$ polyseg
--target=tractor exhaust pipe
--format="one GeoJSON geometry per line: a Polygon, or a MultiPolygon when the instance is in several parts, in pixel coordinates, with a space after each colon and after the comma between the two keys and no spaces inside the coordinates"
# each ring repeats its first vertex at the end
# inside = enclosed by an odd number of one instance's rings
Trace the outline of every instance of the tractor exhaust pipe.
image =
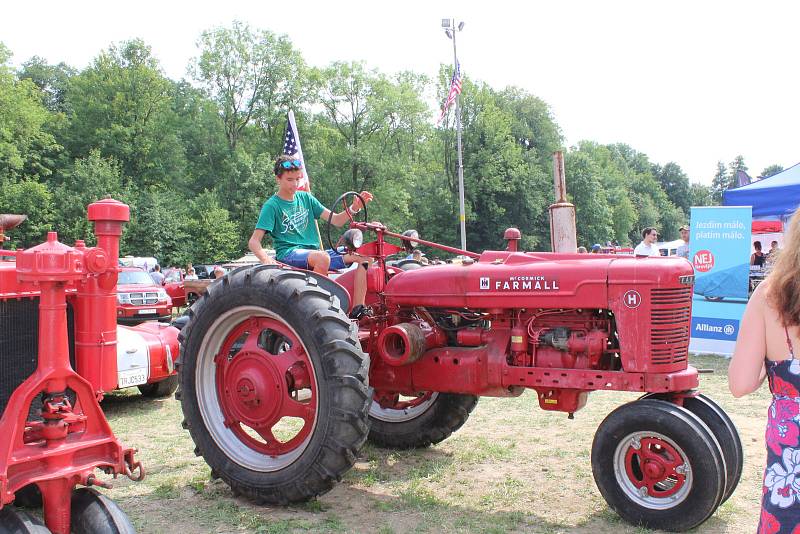
{"type": "Polygon", "coordinates": [[[560,150],[553,153],[553,166],[555,193],[555,203],[549,207],[551,238],[551,247],[553,252],[577,253],[577,245],[575,211],[575,206],[567,201],[563,154],[560,150]]]}
{"type": "Polygon", "coordinates": [[[377,341],[378,352],[385,363],[392,366],[401,366],[410,364],[420,359],[428,349],[445,346],[447,339],[446,334],[439,328],[422,327],[415,323],[399,323],[386,328],[380,334],[377,341]]]}

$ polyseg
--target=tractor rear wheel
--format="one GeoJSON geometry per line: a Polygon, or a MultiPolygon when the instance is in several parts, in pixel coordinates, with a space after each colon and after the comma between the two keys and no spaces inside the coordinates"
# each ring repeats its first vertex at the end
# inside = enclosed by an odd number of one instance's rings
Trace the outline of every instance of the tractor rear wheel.
{"type": "Polygon", "coordinates": [[[178,375],[172,375],[158,382],[150,384],[144,384],[137,387],[142,395],[143,396],[149,398],[163,398],[172,396],[178,386],[178,375]]]}
{"type": "Polygon", "coordinates": [[[426,392],[414,398],[403,400],[396,394],[383,394],[376,390],[369,411],[370,426],[369,441],[378,446],[386,448],[403,449],[420,448],[441,442],[464,424],[479,400],[477,396],[444,393],[426,392]]]}
{"type": "Polygon", "coordinates": [[[211,285],[189,311],[191,318],[181,333],[180,388],[178,395],[197,455],[202,455],[214,474],[231,486],[233,492],[263,503],[282,504],[307,500],[330,490],[336,480],[351,468],[368,434],[368,356],[361,350],[355,327],[330,293],[320,288],[315,279],[299,271],[258,266],[229,273],[218,283],[211,285]]]}
{"type": "Polygon", "coordinates": [[[37,518],[24,511],[17,509],[12,506],[5,506],[0,512],[0,534],[50,534],[51,531],[37,518]]]}
{"type": "Polygon", "coordinates": [[[676,531],[688,530],[704,522],[718,507],[723,497],[726,481],[725,463],[718,443],[703,421],[688,410],[668,402],[655,399],[645,399],[622,405],[607,416],[598,429],[593,442],[591,460],[594,478],[601,493],[609,506],[628,522],[649,528],[676,531]]]}
{"type": "Polygon", "coordinates": [[[71,502],[71,534],[135,534],[135,530],[128,517],[112,500],[92,488],[80,488],[73,492],[71,502]]]}

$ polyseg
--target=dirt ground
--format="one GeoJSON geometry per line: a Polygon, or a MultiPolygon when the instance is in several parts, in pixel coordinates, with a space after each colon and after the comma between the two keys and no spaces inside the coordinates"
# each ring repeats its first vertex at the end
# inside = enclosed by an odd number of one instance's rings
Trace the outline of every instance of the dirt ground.
{"type": "MultiPolygon", "coordinates": [[[[540,411],[535,395],[528,393],[514,399],[483,398],[464,427],[441,444],[424,450],[401,452],[365,446],[354,469],[329,493],[304,505],[281,508],[257,506],[234,496],[224,482],[210,480],[210,472],[204,461],[193,454],[194,445],[181,426],[180,404],[173,399],[147,400],[132,392],[112,394],[103,404],[115,431],[125,444],[139,449],[138,456],[149,470],[146,480],[137,484],[120,478],[108,493],[126,511],[141,534],[158,534],[167,532],[206,533],[376,532],[381,534],[415,532],[458,532],[495,533],[513,532],[615,534],[650,532],[624,523],[608,508],[594,484],[589,455],[595,430],[605,416],[620,404],[634,399],[639,395],[613,392],[591,393],[587,406],[569,420],[565,414],[540,411]]],[[[695,367],[715,369],[715,373],[701,376],[701,389],[723,407],[737,424],[746,451],[742,480],[732,496],[696,533],[739,533],[756,531],[764,456],[763,434],[769,395],[765,388],[746,399],[733,399],[727,390],[726,359],[708,356],[693,358],[695,367]]]]}

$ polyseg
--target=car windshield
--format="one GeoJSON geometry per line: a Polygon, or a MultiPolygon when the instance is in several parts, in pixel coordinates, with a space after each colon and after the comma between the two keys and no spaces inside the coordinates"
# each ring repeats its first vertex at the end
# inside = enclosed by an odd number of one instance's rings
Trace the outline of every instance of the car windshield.
{"type": "Polygon", "coordinates": [[[143,271],[122,271],[119,273],[118,284],[124,284],[147,285],[152,286],[154,283],[151,277],[143,271]]]}

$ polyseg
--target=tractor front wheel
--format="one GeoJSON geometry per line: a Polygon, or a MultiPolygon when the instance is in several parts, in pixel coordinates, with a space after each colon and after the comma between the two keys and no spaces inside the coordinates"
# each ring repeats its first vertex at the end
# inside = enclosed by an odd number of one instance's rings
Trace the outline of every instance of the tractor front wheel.
{"type": "Polygon", "coordinates": [[[591,460],[594,478],[601,493],[610,507],[629,523],[655,529],[674,531],[688,530],[702,523],[712,515],[722,500],[726,483],[725,463],[719,444],[702,420],[688,410],[668,402],[654,399],[645,399],[623,405],[607,416],[598,429],[593,442],[591,460]]]}
{"type": "Polygon", "coordinates": [[[0,534],[50,534],[51,531],[38,519],[24,511],[16,509],[12,506],[5,506],[0,512],[0,534]]]}
{"type": "MultiPolygon", "coordinates": [[[[726,484],[722,500],[722,504],[730,497],[738,485],[743,470],[743,448],[738,431],[734,423],[721,407],[705,395],[699,394],[692,397],[684,397],[683,406],[702,420],[713,434],[717,441],[723,454],[726,468],[726,484]]],[[[669,400],[668,395],[657,393],[644,395],[641,399],[650,398],[655,398],[663,400],[669,400]]]]}
{"type": "Polygon", "coordinates": [[[477,396],[431,392],[426,392],[414,397],[404,398],[397,394],[375,391],[369,411],[370,426],[369,441],[378,446],[386,448],[403,449],[420,448],[441,442],[464,424],[479,400],[477,396]]]}
{"type": "Polygon", "coordinates": [[[234,491],[260,503],[283,504],[307,500],[326,492],[353,464],[367,436],[368,378],[369,357],[361,351],[356,329],[339,306],[339,301],[318,285],[315,279],[300,271],[258,266],[229,273],[207,290],[188,312],[191,318],[182,331],[179,396],[186,421],[198,455],[202,455],[214,474],[226,482],[234,491]]]}
{"type": "Polygon", "coordinates": [[[135,534],[135,530],[128,517],[112,500],[91,488],[80,488],[73,492],[71,502],[71,534],[135,534]]]}

